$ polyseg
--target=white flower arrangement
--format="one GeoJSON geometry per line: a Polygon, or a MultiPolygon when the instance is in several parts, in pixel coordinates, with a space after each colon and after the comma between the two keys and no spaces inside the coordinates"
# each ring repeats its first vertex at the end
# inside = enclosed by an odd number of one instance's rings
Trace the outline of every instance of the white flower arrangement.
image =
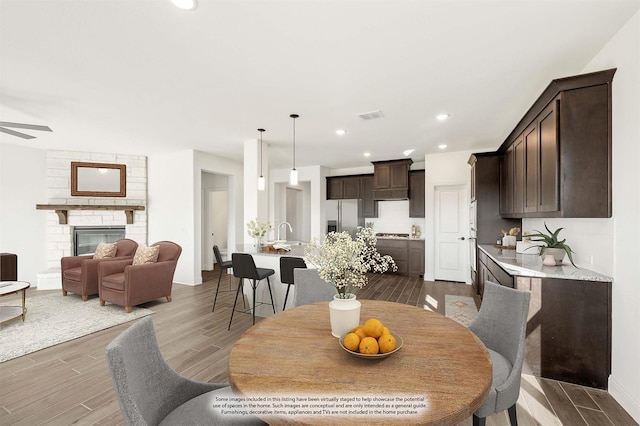
{"type": "Polygon", "coordinates": [[[354,288],[363,288],[368,282],[366,272],[383,273],[390,269],[396,271],[397,267],[392,257],[388,255],[383,256],[375,249],[376,241],[371,228],[358,227],[356,238],[352,239],[348,232],[332,232],[323,237],[316,237],[310,242],[305,251],[305,259],[318,267],[319,276],[336,287],[341,298],[347,298],[354,288]]]}
{"type": "Polygon", "coordinates": [[[262,222],[257,218],[253,219],[247,223],[248,235],[256,239],[260,240],[264,238],[268,232],[272,230],[272,225],[268,222],[262,222]]]}

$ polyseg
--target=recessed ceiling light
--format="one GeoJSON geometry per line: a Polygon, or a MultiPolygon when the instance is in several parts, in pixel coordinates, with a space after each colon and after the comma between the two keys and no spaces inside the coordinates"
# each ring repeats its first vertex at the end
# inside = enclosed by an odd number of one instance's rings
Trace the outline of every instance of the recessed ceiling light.
{"type": "Polygon", "coordinates": [[[437,146],[439,147],[438,148],[442,150],[448,147],[447,146],[446,144],[441,144],[437,146]]]}
{"type": "Polygon", "coordinates": [[[409,149],[404,151],[403,152],[404,156],[409,156],[413,151],[414,153],[415,149],[409,149]]]}
{"type": "Polygon", "coordinates": [[[343,129],[338,129],[337,131],[336,129],[336,134],[340,136],[346,135],[347,131],[343,129]]]}
{"type": "Polygon", "coordinates": [[[364,155],[366,157],[370,157],[371,155],[371,153],[367,152],[365,152],[364,155]]]}
{"type": "Polygon", "coordinates": [[[449,114],[444,113],[436,116],[436,117],[438,120],[443,121],[449,118],[449,114]]]}
{"type": "Polygon", "coordinates": [[[171,0],[174,5],[179,8],[185,10],[192,10],[196,9],[198,5],[197,0],[171,0]]]}

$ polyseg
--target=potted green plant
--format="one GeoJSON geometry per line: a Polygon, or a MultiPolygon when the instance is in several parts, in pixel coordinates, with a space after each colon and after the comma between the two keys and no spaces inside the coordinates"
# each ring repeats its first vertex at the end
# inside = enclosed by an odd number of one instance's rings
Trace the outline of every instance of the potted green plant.
{"type": "Polygon", "coordinates": [[[565,243],[566,239],[560,240],[558,238],[559,233],[563,228],[559,228],[552,232],[545,223],[545,227],[548,233],[546,234],[540,231],[536,230],[536,233],[527,235],[533,239],[530,241],[542,242],[543,244],[540,249],[540,256],[552,255],[555,260],[555,265],[561,265],[566,253],[573,267],[577,267],[572,258],[573,251],[569,245],[565,243]]]}

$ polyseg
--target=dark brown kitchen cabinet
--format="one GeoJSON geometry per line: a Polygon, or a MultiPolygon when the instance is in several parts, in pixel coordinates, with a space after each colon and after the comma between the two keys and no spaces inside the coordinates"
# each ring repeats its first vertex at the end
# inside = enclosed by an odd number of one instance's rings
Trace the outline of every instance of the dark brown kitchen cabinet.
{"type": "Polygon", "coordinates": [[[607,389],[609,376],[611,372],[611,297],[612,283],[608,281],[595,281],[553,278],[536,278],[522,275],[512,275],[500,267],[497,262],[481,248],[478,254],[479,259],[478,272],[480,285],[483,291],[485,283],[489,281],[531,293],[525,344],[526,344],[523,373],[601,389],[607,389]]]}
{"type": "Polygon", "coordinates": [[[425,218],[425,170],[417,170],[409,172],[409,217],[425,218]]]}
{"type": "Polygon", "coordinates": [[[523,196],[525,213],[536,212],[537,210],[538,171],[538,148],[539,148],[537,127],[534,123],[526,129],[523,135],[524,151],[525,155],[524,168],[524,192],[523,196]]]}
{"type": "Polygon", "coordinates": [[[558,210],[559,190],[559,181],[558,144],[559,140],[558,129],[558,111],[560,103],[559,97],[549,105],[538,117],[537,122],[539,137],[539,141],[538,154],[539,158],[538,167],[538,177],[537,212],[552,212],[558,210]]]}
{"type": "MultiPolygon", "coordinates": [[[[505,152],[500,159],[500,206],[499,211],[502,215],[514,213],[514,159],[514,147],[510,146],[505,152]]],[[[472,182],[473,180],[473,173],[472,175],[472,182]]]]}
{"type": "Polygon", "coordinates": [[[494,152],[472,154],[468,161],[472,171],[471,176],[473,180],[470,185],[476,188],[475,211],[476,218],[470,218],[472,223],[476,224],[475,234],[478,244],[493,244],[501,235],[500,231],[503,229],[507,230],[513,227],[521,227],[521,220],[502,217],[500,210],[501,160],[501,155],[494,152]]]}
{"type": "Polygon", "coordinates": [[[525,147],[523,135],[520,135],[516,140],[513,146],[514,165],[513,172],[514,173],[513,180],[513,213],[520,214],[524,213],[524,201],[526,172],[525,165],[525,147]]]}
{"type": "Polygon", "coordinates": [[[361,181],[360,177],[346,177],[343,181],[343,199],[358,199],[362,198],[361,191],[361,181]]]}
{"type": "Polygon", "coordinates": [[[327,177],[327,199],[361,199],[361,182],[360,177],[348,176],[338,176],[334,177],[327,177]]]}
{"type": "Polygon", "coordinates": [[[425,267],[425,255],[424,240],[400,239],[389,239],[377,238],[376,250],[383,255],[390,255],[394,260],[399,269],[395,272],[399,274],[424,276],[425,267]]]}
{"type": "Polygon", "coordinates": [[[502,157],[501,165],[500,212],[504,217],[546,217],[589,218],[612,217],[611,85],[615,69],[553,80],[497,151],[502,157]]]}
{"type": "Polygon", "coordinates": [[[378,218],[378,203],[373,197],[373,175],[362,175],[361,180],[361,192],[363,203],[363,214],[365,218],[378,218]]]}
{"type": "Polygon", "coordinates": [[[378,200],[400,200],[409,198],[409,168],[412,163],[412,159],[395,160],[372,162],[374,166],[374,180],[373,184],[374,198],[378,200]]]}
{"type": "Polygon", "coordinates": [[[490,281],[507,287],[514,288],[514,278],[510,275],[480,249],[478,255],[479,282],[478,283],[479,294],[482,298],[486,281],[490,281]]]}
{"type": "Polygon", "coordinates": [[[408,266],[409,257],[408,252],[408,240],[404,239],[385,239],[377,238],[376,249],[382,255],[390,255],[394,260],[398,269],[397,269],[396,273],[401,274],[407,274],[409,269],[408,266]]]}
{"type": "Polygon", "coordinates": [[[408,243],[408,274],[423,277],[425,272],[425,244],[424,240],[409,240],[408,243]]]}
{"type": "Polygon", "coordinates": [[[326,177],[326,186],[327,192],[326,199],[344,199],[344,181],[342,177],[326,177]]]}
{"type": "Polygon", "coordinates": [[[368,175],[338,176],[327,177],[327,199],[359,199],[363,200],[362,207],[362,213],[365,218],[375,218],[378,214],[378,209],[377,202],[373,197],[373,174],[368,175]]]}

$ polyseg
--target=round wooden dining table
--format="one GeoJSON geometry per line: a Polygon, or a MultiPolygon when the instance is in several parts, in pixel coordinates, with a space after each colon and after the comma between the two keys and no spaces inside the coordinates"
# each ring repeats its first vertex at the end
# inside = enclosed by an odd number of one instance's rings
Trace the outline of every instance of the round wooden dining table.
{"type": "Polygon", "coordinates": [[[416,307],[393,302],[361,300],[361,323],[370,318],[376,318],[403,339],[403,346],[390,356],[379,359],[364,359],[346,351],[331,334],[328,301],[300,306],[264,319],[246,331],[233,346],[229,358],[229,379],[234,394],[256,409],[253,414],[270,424],[387,424],[391,422],[426,425],[455,425],[472,415],[488,395],[492,379],[492,365],[488,351],[479,339],[462,325],[440,314],[416,307]]]}

